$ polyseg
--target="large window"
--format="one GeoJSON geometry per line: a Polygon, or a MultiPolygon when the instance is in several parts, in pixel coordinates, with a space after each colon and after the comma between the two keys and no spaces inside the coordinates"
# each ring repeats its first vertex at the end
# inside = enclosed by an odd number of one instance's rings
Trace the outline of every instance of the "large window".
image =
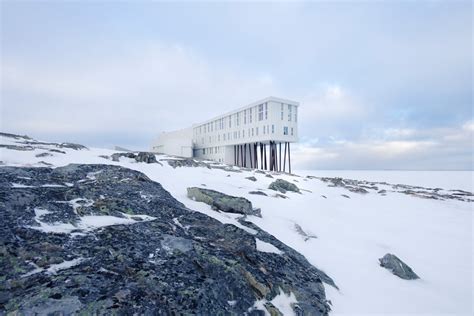
{"type": "Polygon", "coordinates": [[[285,126],[283,128],[283,135],[288,135],[288,128],[289,127],[285,126]]]}
{"type": "Polygon", "coordinates": [[[294,133],[294,130],[292,126],[291,130],[291,134],[293,137],[294,133]]]}
{"type": "Polygon", "coordinates": [[[285,104],[281,103],[281,120],[283,120],[284,114],[284,105],[285,104]]]}
{"type": "Polygon", "coordinates": [[[240,124],[240,113],[239,111],[236,115],[237,120],[237,124],[235,125],[239,126],[240,124]]]}
{"type": "Polygon", "coordinates": [[[288,104],[288,121],[291,121],[292,119],[292,105],[290,104],[288,104]]]}
{"type": "Polygon", "coordinates": [[[247,112],[248,111],[244,110],[244,124],[248,123],[247,122],[247,112]]]}
{"type": "Polygon", "coordinates": [[[294,113],[294,121],[297,122],[297,111],[298,107],[296,106],[295,105],[294,111],[295,115],[294,113]]]}
{"type": "Polygon", "coordinates": [[[269,119],[268,118],[268,103],[265,103],[265,120],[269,119]]]}
{"type": "Polygon", "coordinates": [[[275,130],[273,123],[272,125],[272,134],[274,134],[274,130],[275,130]]]}
{"type": "Polygon", "coordinates": [[[229,117],[229,128],[233,127],[232,126],[232,120],[230,115],[229,117]]]}
{"type": "Polygon", "coordinates": [[[252,108],[250,108],[249,111],[249,123],[252,123],[252,108]]]}
{"type": "Polygon", "coordinates": [[[261,121],[263,120],[264,114],[263,109],[264,111],[264,106],[265,105],[262,104],[258,105],[258,120],[261,121]]]}

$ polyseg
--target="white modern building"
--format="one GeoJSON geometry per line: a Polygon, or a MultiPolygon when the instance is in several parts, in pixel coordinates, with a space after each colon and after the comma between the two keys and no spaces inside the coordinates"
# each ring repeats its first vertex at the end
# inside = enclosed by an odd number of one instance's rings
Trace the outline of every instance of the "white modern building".
{"type": "Polygon", "coordinates": [[[298,131],[297,127],[299,102],[273,97],[269,97],[219,116],[186,129],[161,134],[152,144],[152,151],[166,154],[212,160],[232,165],[278,171],[291,171],[290,143],[298,141],[298,131]]]}

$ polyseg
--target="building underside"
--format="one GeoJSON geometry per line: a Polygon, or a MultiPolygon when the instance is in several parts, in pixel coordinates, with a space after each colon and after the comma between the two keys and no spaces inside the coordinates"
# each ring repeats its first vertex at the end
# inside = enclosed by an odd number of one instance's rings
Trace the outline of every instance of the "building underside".
{"type": "Polygon", "coordinates": [[[291,157],[290,142],[279,142],[271,141],[267,143],[258,142],[233,145],[233,150],[234,154],[233,161],[233,165],[243,167],[266,170],[291,173],[291,157]]]}

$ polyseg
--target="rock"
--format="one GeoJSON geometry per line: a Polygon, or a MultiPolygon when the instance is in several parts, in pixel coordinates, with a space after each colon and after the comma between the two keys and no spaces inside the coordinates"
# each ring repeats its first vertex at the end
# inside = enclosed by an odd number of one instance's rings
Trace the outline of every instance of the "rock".
{"type": "Polygon", "coordinates": [[[39,158],[41,157],[44,157],[53,156],[52,154],[47,152],[42,152],[44,153],[37,154],[34,156],[39,158]]]}
{"type": "Polygon", "coordinates": [[[154,153],[146,152],[140,152],[136,155],[135,160],[138,162],[153,163],[157,163],[156,157],[154,153]]]}
{"type": "Polygon", "coordinates": [[[357,187],[349,186],[347,187],[349,191],[356,193],[366,194],[369,193],[367,190],[361,187],[355,186],[357,187]]]}
{"type": "Polygon", "coordinates": [[[391,271],[395,275],[401,278],[406,280],[410,280],[419,279],[419,276],[406,264],[396,256],[392,254],[387,254],[379,259],[381,266],[391,271]]]}
{"type": "Polygon", "coordinates": [[[303,256],[255,225],[240,218],[240,224],[247,227],[249,231],[230,224],[224,224],[200,212],[191,211],[175,199],[160,185],[139,172],[113,165],[72,165],[54,168],[36,167],[0,167],[0,314],[49,314],[56,315],[83,314],[230,315],[244,315],[259,297],[269,302],[276,297],[278,289],[293,293],[298,301],[292,310],[301,315],[328,315],[330,307],[326,299],[323,282],[337,288],[332,279],[307,261],[303,256]],[[150,216],[151,220],[144,219],[127,224],[114,224],[87,231],[79,225],[88,215],[128,216],[135,218],[150,216]],[[281,254],[261,252],[256,249],[256,238],[273,245],[281,250],[281,254]],[[75,183],[72,187],[43,187],[44,184],[59,183],[75,183]],[[11,182],[21,183],[28,187],[12,190],[11,182]],[[57,232],[47,233],[39,229],[53,226],[57,232]],[[61,233],[61,228],[73,226],[78,229],[61,233]]]}
{"type": "Polygon", "coordinates": [[[321,195],[321,197],[325,198],[326,199],[328,198],[324,195],[321,195]]]}
{"type": "Polygon", "coordinates": [[[269,189],[270,189],[281,192],[281,193],[285,193],[288,191],[290,191],[300,193],[300,191],[298,187],[294,184],[282,179],[277,179],[277,180],[273,182],[269,185],[269,189]]]}
{"type": "MultiPolygon", "coordinates": [[[[166,161],[170,166],[174,168],[179,167],[205,167],[210,169],[211,168],[209,164],[190,158],[181,158],[177,159],[160,159],[160,161],[166,161]]],[[[229,171],[231,170],[226,170],[229,171]]]]}
{"type": "Polygon", "coordinates": [[[282,194],[276,193],[274,196],[274,197],[279,198],[288,199],[288,196],[282,194]]]}
{"type": "Polygon", "coordinates": [[[187,188],[187,194],[188,198],[192,199],[199,202],[203,202],[213,207],[214,209],[219,210],[224,212],[241,214],[246,215],[252,215],[261,217],[260,209],[253,209],[252,204],[250,201],[242,197],[236,197],[225,194],[217,191],[195,187],[187,188]]]}
{"type": "Polygon", "coordinates": [[[157,163],[161,165],[163,165],[161,163],[156,160],[156,157],[154,153],[148,152],[138,152],[137,154],[132,152],[123,152],[121,153],[115,153],[111,155],[112,160],[114,161],[118,161],[122,157],[130,158],[131,159],[135,159],[136,162],[153,163],[157,163]]]}
{"type": "Polygon", "coordinates": [[[273,176],[269,174],[266,174],[266,177],[271,178],[273,178],[273,176]]]}
{"type": "Polygon", "coordinates": [[[258,169],[253,172],[255,173],[262,174],[266,174],[265,171],[261,170],[258,170],[258,169]]]}
{"type": "Polygon", "coordinates": [[[306,241],[313,238],[314,239],[318,238],[317,237],[317,236],[309,234],[308,234],[304,231],[300,225],[295,223],[294,227],[295,227],[296,232],[304,238],[304,241],[306,241]]]}
{"type": "Polygon", "coordinates": [[[257,195],[268,196],[265,192],[259,191],[250,191],[249,194],[257,195]]]}
{"type": "Polygon", "coordinates": [[[341,194],[341,196],[346,198],[349,199],[351,198],[349,196],[345,194],[341,194]]]}
{"type": "Polygon", "coordinates": [[[381,190],[379,190],[378,193],[381,194],[385,194],[387,191],[383,189],[381,190]]]}
{"type": "Polygon", "coordinates": [[[253,182],[257,181],[257,178],[253,177],[255,176],[252,176],[244,178],[251,181],[255,181],[253,182]]]}

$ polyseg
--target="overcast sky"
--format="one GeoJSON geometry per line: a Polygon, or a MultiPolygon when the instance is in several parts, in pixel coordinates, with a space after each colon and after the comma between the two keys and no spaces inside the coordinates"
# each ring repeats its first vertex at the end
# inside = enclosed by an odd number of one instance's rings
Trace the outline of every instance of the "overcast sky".
{"type": "Polygon", "coordinates": [[[152,139],[161,132],[183,128],[270,95],[300,101],[299,126],[300,143],[294,147],[293,161],[298,169],[473,169],[472,38],[472,3],[468,1],[409,1],[261,3],[208,3],[61,2],[57,1],[36,3],[1,1],[1,131],[26,134],[38,139],[79,142],[89,146],[108,147],[115,145],[137,149],[148,149],[152,139]]]}

